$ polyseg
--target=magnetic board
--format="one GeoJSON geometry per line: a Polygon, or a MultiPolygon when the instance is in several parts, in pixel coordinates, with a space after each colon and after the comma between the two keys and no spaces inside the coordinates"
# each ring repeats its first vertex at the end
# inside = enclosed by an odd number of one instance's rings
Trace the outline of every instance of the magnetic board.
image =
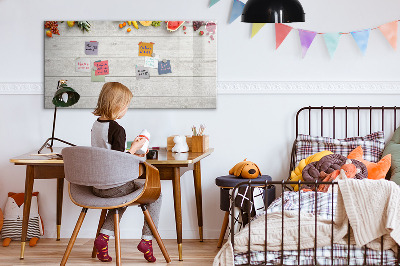
{"type": "Polygon", "coordinates": [[[134,95],[130,108],[216,108],[216,86],[217,26],[216,22],[202,22],[194,28],[192,21],[186,21],[175,31],[167,30],[167,22],[161,21],[159,26],[144,26],[137,22],[138,29],[127,24],[120,29],[121,21],[89,21],[91,26],[89,32],[83,31],[76,26],[69,27],[66,22],[58,22],[59,35],[53,34],[52,38],[45,35],[44,48],[45,72],[44,81],[44,98],[45,108],[53,108],[52,99],[57,88],[57,83],[59,79],[68,80],[67,84],[79,93],[81,97],[78,103],[68,108],[95,108],[100,91],[105,82],[116,81],[120,82],[128,87],[134,95]]]}

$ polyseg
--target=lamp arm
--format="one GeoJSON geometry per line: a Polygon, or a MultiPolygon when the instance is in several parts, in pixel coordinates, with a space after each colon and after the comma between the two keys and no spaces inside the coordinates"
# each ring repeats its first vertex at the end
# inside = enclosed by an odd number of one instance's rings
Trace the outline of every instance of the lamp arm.
{"type": "Polygon", "coordinates": [[[56,117],[57,108],[55,105],[54,114],[53,123],[52,134],[50,148],[54,147],[53,146],[53,143],[55,131],[56,117]]]}

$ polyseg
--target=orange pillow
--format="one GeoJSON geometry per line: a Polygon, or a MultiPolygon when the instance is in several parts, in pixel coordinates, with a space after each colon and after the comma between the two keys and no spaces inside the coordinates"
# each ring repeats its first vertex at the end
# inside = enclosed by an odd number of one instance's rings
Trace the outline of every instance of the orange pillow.
{"type": "Polygon", "coordinates": [[[382,158],[379,162],[375,163],[367,161],[363,159],[363,151],[361,146],[356,147],[353,151],[346,157],[350,159],[355,159],[365,164],[367,168],[368,172],[368,179],[372,179],[376,180],[385,178],[387,173],[388,172],[391,165],[391,154],[388,154],[382,158]]]}

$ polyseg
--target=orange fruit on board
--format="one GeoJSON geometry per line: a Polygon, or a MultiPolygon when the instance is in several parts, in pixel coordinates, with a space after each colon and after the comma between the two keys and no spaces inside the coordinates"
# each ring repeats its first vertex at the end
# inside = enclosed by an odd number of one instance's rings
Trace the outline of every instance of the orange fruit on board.
{"type": "Polygon", "coordinates": [[[152,22],[153,21],[139,21],[141,25],[146,26],[150,26],[152,22]]]}
{"type": "Polygon", "coordinates": [[[52,33],[49,29],[48,31],[47,29],[46,34],[48,37],[52,37],[52,33]]]}
{"type": "Polygon", "coordinates": [[[124,22],[123,24],[124,28],[126,26],[126,22],[124,22]]]}
{"type": "Polygon", "coordinates": [[[129,28],[128,27],[127,32],[131,32],[131,28],[129,28]]]}
{"type": "Polygon", "coordinates": [[[123,25],[121,24],[118,25],[120,26],[118,27],[123,28],[123,25]]]}

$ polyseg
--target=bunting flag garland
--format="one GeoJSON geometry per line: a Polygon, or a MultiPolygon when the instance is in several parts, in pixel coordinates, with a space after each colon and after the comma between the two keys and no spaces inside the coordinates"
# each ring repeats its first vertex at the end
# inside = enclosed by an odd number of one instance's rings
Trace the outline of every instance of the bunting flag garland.
{"type": "Polygon", "coordinates": [[[209,7],[211,7],[215,4],[221,0],[210,0],[209,7]]]}
{"type": "Polygon", "coordinates": [[[309,31],[300,29],[298,30],[299,32],[300,40],[302,48],[302,58],[304,58],[315,37],[317,33],[318,32],[309,31]]]}
{"type": "Polygon", "coordinates": [[[252,31],[251,38],[253,38],[266,23],[252,23],[252,31]]]}
{"type": "Polygon", "coordinates": [[[383,34],[395,51],[397,48],[397,39],[398,25],[398,21],[392,21],[394,22],[387,23],[378,27],[379,29],[383,34]]]}
{"type": "Polygon", "coordinates": [[[323,34],[324,40],[331,58],[333,58],[334,52],[336,51],[339,41],[340,38],[342,34],[340,33],[325,33],[327,34],[323,34]]]}
{"type": "Polygon", "coordinates": [[[278,49],[278,48],[290,32],[292,29],[293,28],[284,24],[279,23],[275,23],[276,41],[276,49],[278,49]]]}
{"type": "MultiPolygon", "coordinates": [[[[295,28],[281,23],[275,23],[276,45],[277,50],[292,30],[298,30],[302,49],[302,58],[304,58],[306,54],[317,34],[323,36],[330,57],[333,58],[339,44],[340,38],[343,34],[351,34],[362,54],[365,55],[368,45],[370,33],[373,30],[380,30],[391,46],[395,51],[397,48],[398,20],[397,20],[375,27],[358,31],[329,33],[317,32],[295,28]]],[[[230,24],[238,18],[243,11],[245,4],[240,0],[232,0],[232,7],[228,22],[230,24]]],[[[252,28],[251,39],[255,36],[266,23],[252,23],[252,28]]],[[[209,7],[211,7],[221,0],[209,0],[209,7]]]]}
{"type": "Polygon", "coordinates": [[[240,16],[241,16],[243,9],[245,5],[244,3],[238,0],[233,0],[233,3],[230,17],[229,22],[230,23],[231,23],[235,20],[240,16]]]}
{"type": "Polygon", "coordinates": [[[364,30],[351,32],[351,33],[359,48],[363,55],[365,55],[366,49],[367,49],[370,32],[371,29],[366,29],[364,30]]]}

